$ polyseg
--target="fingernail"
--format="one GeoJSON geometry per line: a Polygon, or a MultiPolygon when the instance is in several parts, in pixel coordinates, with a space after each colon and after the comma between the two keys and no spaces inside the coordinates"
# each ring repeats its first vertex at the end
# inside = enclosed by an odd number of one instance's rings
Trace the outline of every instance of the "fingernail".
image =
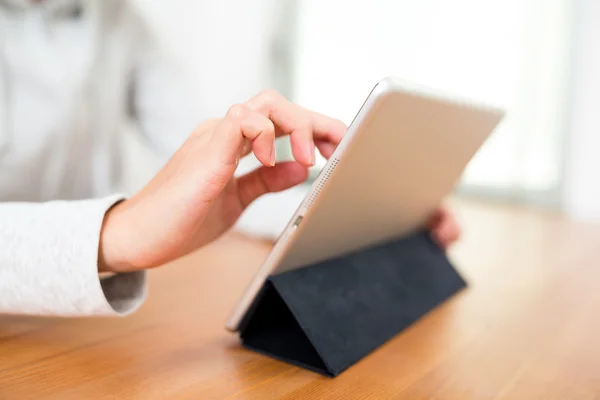
{"type": "Polygon", "coordinates": [[[315,155],[315,145],[313,141],[311,141],[310,146],[309,152],[310,156],[310,165],[313,166],[314,166],[316,162],[315,155]]]}
{"type": "Polygon", "coordinates": [[[275,147],[273,146],[271,150],[270,157],[270,165],[273,166],[275,165],[276,157],[275,151],[275,147]]]}

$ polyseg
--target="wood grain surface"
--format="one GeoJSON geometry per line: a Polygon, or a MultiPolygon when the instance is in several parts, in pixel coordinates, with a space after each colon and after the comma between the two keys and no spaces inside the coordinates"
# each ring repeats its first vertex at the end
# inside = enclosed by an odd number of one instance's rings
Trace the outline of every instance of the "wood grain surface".
{"type": "Polygon", "coordinates": [[[559,215],[520,208],[461,201],[455,204],[466,230],[463,239],[450,253],[471,286],[333,380],[242,349],[236,336],[224,331],[223,324],[234,303],[269,250],[269,245],[233,233],[191,256],[150,273],[150,297],[138,312],[125,318],[60,319],[0,316],[0,399],[322,399],[600,399],[600,227],[568,221],[559,215]]]}

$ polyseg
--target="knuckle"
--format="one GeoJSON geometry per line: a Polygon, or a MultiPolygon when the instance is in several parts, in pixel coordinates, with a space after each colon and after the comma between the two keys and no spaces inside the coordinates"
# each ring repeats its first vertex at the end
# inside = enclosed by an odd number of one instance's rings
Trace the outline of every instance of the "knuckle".
{"type": "Polygon", "coordinates": [[[339,119],[334,119],[335,123],[338,124],[341,129],[346,130],[347,130],[348,127],[346,123],[343,121],[339,119]]]}
{"type": "Polygon", "coordinates": [[[208,132],[212,131],[220,124],[221,120],[220,118],[214,118],[206,121],[199,125],[194,129],[190,135],[190,137],[199,137],[204,135],[208,132]]]}
{"type": "Polygon", "coordinates": [[[266,124],[266,133],[268,133],[270,135],[275,135],[275,126],[273,122],[271,120],[267,119],[266,124]]]}
{"type": "Polygon", "coordinates": [[[274,103],[282,97],[275,89],[264,89],[259,95],[263,100],[265,103],[270,104],[274,103]]]}
{"type": "Polygon", "coordinates": [[[232,106],[231,106],[228,111],[226,115],[227,118],[234,120],[240,120],[244,118],[247,114],[247,110],[245,106],[241,104],[236,104],[232,106]]]}
{"type": "Polygon", "coordinates": [[[305,119],[303,120],[298,122],[298,129],[303,131],[306,132],[312,133],[313,125],[310,119],[305,119]]]}
{"type": "Polygon", "coordinates": [[[242,154],[246,155],[247,154],[251,151],[252,147],[252,142],[247,139],[245,139],[243,144],[242,147],[242,154]]]}

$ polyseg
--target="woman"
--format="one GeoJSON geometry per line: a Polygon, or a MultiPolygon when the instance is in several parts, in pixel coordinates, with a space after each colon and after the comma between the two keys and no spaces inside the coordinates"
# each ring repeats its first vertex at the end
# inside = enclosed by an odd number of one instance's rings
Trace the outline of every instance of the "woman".
{"type": "MultiPolygon", "coordinates": [[[[0,0],[0,213],[0,312],[42,315],[122,315],[134,311],[144,297],[145,270],[162,265],[207,244],[229,229],[249,204],[264,193],[284,190],[304,181],[315,158],[315,147],[326,157],[330,156],[346,130],[342,123],[294,105],[273,91],[265,91],[243,104],[233,105],[225,117],[201,123],[184,142],[178,134],[191,131],[201,114],[184,96],[184,88],[161,60],[154,42],[127,3],[115,0],[0,0]],[[134,116],[150,149],[171,158],[142,190],[130,198],[110,192],[122,175],[119,136],[129,116],[134,116]],[[295,161],[275,164],[274,137],[290,134],[295,161]],[[240,158],[252,151],[263,166],[237,179],[234,174],[240,158]]],[[[457,238],[460,229],[448,213],[442,209],[432,225],[434,236],[444,247],[457,238]]]]}

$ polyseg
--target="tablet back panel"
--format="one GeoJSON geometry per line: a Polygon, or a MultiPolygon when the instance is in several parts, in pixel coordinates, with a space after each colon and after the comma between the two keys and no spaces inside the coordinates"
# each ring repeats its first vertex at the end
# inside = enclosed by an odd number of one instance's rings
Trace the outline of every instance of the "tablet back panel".
{"type": "Polygon", "coordinates": [[[299,211],[303,218],[288,240],[287,249],[276,270],[281,272],[321,261],[398,237],[421,228],[446,195],[452,191],[467,164],[501,119],[503,112],[489,108],[484,108],[408,90],[394,80],[384,80],[376,87],[351,126],[347,135],[313,185],[312,190],[299,211]]]}

